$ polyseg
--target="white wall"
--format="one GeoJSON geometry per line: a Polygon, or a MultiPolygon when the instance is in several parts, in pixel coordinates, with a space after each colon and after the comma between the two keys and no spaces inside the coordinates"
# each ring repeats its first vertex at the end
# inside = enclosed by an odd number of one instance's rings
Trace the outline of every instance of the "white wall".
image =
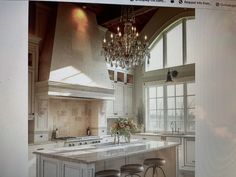
{"type": "Polygon", "coordinates": [[[27,177],[27,80],[28,82],[27,73],[27,36],[28,2],[0,1],[0,177],[27,177]]]}
{"type": "Polygon", "coordinates": [[[196,177],[235,177],[236,173],[236,92],[236,16],[236,12],[225,11],[207,10],[200,9],[196,11],[197,26],[196,49],[197,62],[196,65],[196,77],[197,89],[196,94],[197,98],[198,114],[196,128],[196,177]]]}

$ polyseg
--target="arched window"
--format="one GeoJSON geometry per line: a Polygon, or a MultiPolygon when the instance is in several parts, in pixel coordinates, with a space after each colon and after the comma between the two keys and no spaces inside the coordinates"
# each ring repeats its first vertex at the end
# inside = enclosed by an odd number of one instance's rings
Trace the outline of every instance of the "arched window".
{"type": "Polygon", "coordinates": [[[150,52],[151,56],[150,60],[150,64],[146,63],[145,67],[145,71],[150,71],[177,66],[194,63],[194,59],[193,55],[194,49],[194,33],[195,23],[193,18],[191,17],[185,18],[187,17],[185,17],[173,23],[160,33],[154,41],[151,46],[151,50],[150,52]]]}
{"type": "MultiPolygon", "coordinates": [[[[193,133],[195,130],[195,86],[194,80],[186,79],[182,78],[181,82],[166,83],[159,80],[145,83],[145,127],[147,132],[167,131],[171,132],[176,131],[176,132],[193,133]]],[[[195,63],[194,56],[195,50],[194,43],[196,35],[195,34],[195,23],[194,18],[186,17],[178,20],[170,25],[157,36],[155,41],[151,44],[151,54],[150,65],[146,64],[146,71],[150,71],[173,67],[195,63]]],[[[162,70],[155,72],[149,74],[153,77],[163,73],[163,71],[162,70]]]]}

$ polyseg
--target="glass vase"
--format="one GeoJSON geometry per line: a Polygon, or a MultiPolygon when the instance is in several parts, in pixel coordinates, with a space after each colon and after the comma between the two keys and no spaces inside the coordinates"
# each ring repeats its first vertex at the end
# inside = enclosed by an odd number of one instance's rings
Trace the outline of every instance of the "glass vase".
{"type": "Polygon", "coordinates": [[[131,139],[131,134],[130,133],[126,135],[125,138],[126,143],[130,143],[131,139]]]}

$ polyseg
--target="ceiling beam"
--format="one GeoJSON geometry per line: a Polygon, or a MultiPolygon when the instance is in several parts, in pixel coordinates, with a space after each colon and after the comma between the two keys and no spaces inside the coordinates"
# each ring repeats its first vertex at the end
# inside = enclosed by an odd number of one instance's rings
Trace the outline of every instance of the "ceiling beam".
{"type": "MultiPolygon", "coordinates": [[[[142,8],[135,10],[134,13],[135,17],[146,14],[147,13],[154,10],[157,10],[157,7],[142,7],[142,8]]],[[[108,21],[104,22],[100,25],[105,26],[108,28],[115,25],[120,23],[120,17],[121,16],[117,17],[108,21]]]]}

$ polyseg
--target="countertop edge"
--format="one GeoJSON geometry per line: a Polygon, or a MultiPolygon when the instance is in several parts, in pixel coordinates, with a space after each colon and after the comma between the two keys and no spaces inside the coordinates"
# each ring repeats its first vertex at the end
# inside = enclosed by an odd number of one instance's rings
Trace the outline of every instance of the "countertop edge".
{"type": "MultiPolygon", "coordinates": [[[[88,164],[95,163],[100,161],[107,160],[112,158],[113,159],[117,158],[124,157],[124,155],[119,155],[113,156],[106,158],[102,158],[98,160],[94,161],[87,161],[76,158],[63,156],[51,154],[50,153],[46,153],[38,151],[32,153],[35,153],[33,154],[44,156],[42,157],[46,157],[60,160],[69,162],[82,163],[88,164]]],[[[126,156],[132,156],[136,154],[144,153],[148,153],[154,151],[162,150],[163,149],[170,148],[180,145],[180,143],[174,142],[172,143],[174,144],[167,145],[160,147],[155,148],[147,150],[143,150],[127,154],[126,156]]]]}
{"type": "Polygon", "coordinates": [[[195,135],[193,134],[168,134],[162,133],[164,134],[160,133],[137,133],[133,135],[137,135],[138,137],[138,135],[143,136],[159,136],[170,137],[185,138],[195,138],[195,135]]]}

